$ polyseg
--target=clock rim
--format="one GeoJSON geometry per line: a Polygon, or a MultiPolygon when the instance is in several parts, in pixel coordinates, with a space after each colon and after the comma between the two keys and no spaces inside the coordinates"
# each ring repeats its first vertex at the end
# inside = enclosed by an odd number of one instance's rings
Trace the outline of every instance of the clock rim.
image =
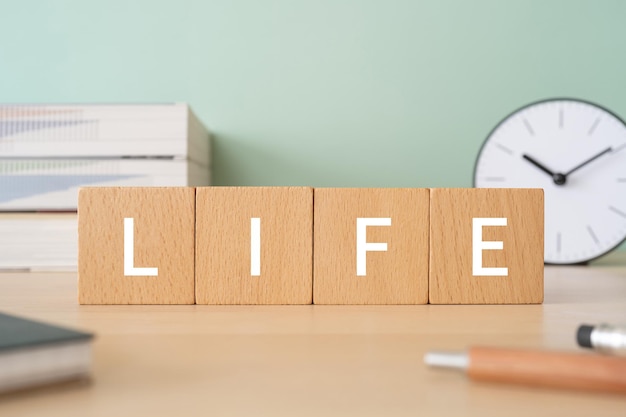
{"type": "MultiPolygon", "coordinates": [[[[472,181],[472,187],[476,189],[476,179],[478,163],[483,150],[490,138],[497,129],[514,115],[523,110],[540,104],[558,101],[571,101],[590,105],[598,108],[606,112],[616,118],[626,128],[626,123],[623,118],[611,110],[603,106],[589,100],[570,97],[555,97],[537,100],[519,107],[510,112],[497,123],[489,132],[483,141],[475,157],[472,181]]],[[[605,256],[626,242],[626,234],[624,238],[615,245],[604,251],[598,255],[588,258],[578,260],[563,262],[547,262],[544,256],[544,265],[585,265],[590,262],[605,256]]],[[[544,246],[545,248],[545,239],[544,246]]]]}

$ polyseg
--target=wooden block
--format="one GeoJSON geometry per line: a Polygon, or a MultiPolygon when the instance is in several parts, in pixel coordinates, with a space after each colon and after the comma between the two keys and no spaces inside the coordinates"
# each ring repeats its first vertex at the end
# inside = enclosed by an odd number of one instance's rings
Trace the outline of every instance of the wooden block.
{"type": "Polygon", "coordinates": [[[79,304],[194,304],[194,294],[195,199],[195,189],[179,187],[166,188],[154,187],[135,188],[127,187],[82,188],[79,192],[78,214],[79,234],[78,270],[79,276],[79,304]]]}
{"type": "Polygon", "coordinates": [[[201,304],[312,304],[312,248],[313,192],[311,187],[202,187],[197,189],[196,288],[196,303],[201,304]]]}
{"type": "Polygon", "coordinates": [[[314,189],[314,304],[426,304],[428,300],[428,271],[429,189],[369,189],[314,189]]]}
{"type": "Polygon", "coordinates": [[[429,300],[431,304],[526,304],[543,302],[544,210],[542,189],[431,189],[430,261],[429,300]],[[502,225],[504,221],[495,219],[506,219],[506,226],[502,225]]]}

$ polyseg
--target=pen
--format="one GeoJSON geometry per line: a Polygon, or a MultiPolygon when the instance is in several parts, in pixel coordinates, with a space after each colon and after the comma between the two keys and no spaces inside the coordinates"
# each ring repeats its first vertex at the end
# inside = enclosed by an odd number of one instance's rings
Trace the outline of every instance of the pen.
{"type": "Polygon", "coordinates": [[[600,324],[596,326],[582,324],[577,331],[577,341],[579,346],[583,347],[596,349],[601,352],[606,353],[622,355],[626,355],[626,327],[615,326],[608,324],[600,324]]]}
{"type": "Polygon", "coordinates": [[[428,352],[424,358],[426,365],[435,367],[452,368],[465,371],[472,380],[516,384],[532,386],[571,389],[626,394],[626,358],[584,354],[483,347],[474,347],[465,352],[428,352]]]}

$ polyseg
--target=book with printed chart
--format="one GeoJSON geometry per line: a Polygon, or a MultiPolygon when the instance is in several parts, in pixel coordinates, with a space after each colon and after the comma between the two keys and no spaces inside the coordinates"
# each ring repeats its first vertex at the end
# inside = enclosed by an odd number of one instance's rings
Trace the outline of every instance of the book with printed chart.
{"type": "Polygon", "coordinates": [[[189,159],[204,167],[210,167],[210,143],[208,131],[185,103],[168,104],[22,104],[0,105],[0,157],[34,158],[69,157],[154,157],[176,159],[189,159]]]}
{"type": "Polygon", "coordinates": [[[60,211],[77,210],[78,188],[84,186],[203,186],[211,184],[211,174],[210,170],[190,160],[110,158],[70,159],[19,159],[0,160],[0,211],[60,211]]]}

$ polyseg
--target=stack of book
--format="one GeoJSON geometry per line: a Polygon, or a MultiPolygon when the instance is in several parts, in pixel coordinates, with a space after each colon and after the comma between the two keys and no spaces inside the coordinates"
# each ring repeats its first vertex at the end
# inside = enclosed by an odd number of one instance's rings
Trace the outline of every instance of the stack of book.
{"type": "Polygon", "coordinates": [[[211,154],[209,133],[186,104],[147,104],[139,105],[0,105],[0,269],[76,269],[76,215],[78,188],[85,186],[202,186],[211,184],[211,154]]]}

